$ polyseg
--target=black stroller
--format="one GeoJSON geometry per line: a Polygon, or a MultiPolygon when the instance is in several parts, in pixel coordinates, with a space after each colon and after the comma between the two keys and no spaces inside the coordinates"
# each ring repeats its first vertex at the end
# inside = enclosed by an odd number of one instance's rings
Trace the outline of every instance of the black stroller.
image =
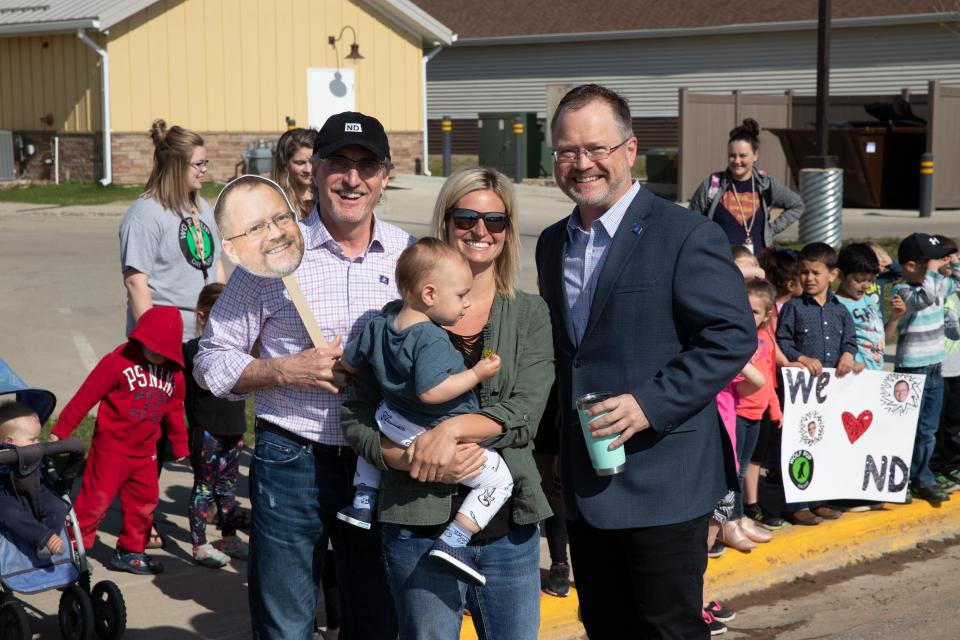
{"type": "MultiPolygon", "coordinates": [[[[116,584],[110,581],[101,581],[91,587],[91,570],[86,557],[79,528],[70,500],[71,485],[83,467],[84,443],[76,437],[61,441],[0,450],[0,465],[9,465],[11,473],[25,475],[40,467],[43,483],[65,501],[69,507],[61,538],[68,543],[61,553],[42,559],[31,545],[7,537],[0,522],[0,640],[28,640],[32,637],[29,618],[22,603],[13,596],[15,592],[30,594],[56,589],[62,592],[58,612],[58,621],[63,637],[69,640],[118,639],[124,635],[126,624],[126,608],[122,594],[116,584]]],[[[31,406],[44,424],[55,407],[55,396],[47,390],[28,387],[0,358],[0,401],[7,394],[15,394],[17,400],[31,406]]]]}

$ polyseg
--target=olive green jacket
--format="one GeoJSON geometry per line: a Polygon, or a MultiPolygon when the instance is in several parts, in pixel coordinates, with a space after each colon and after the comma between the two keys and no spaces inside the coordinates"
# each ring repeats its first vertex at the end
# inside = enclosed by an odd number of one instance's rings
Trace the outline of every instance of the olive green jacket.
{"type": "MultiPolygon", "coordinates": [[[[538,296],[518,291],[513,299],[496,294],[489,320],[483,331],[483,345],[497,353],[501,359],[501,369],[495,377],[482,383],[479,398],[480,412],[502,425],[503,433],[480,444],[500,451],[513,476],[512,519],[515,524],[522,525],[538,522],[552,514],[541,488],[539,475],[533,457],[533,442],[555,376],[551,323],[546,303],[538,296]]],[[[452,497],[458,492],[458,484],[424,483],[411,478],[408,473],[388,469],[381,456],[380,437],[374,413],[382,398],[372,372],[368,366],[353,378],[351,396],[343,403],[342,426],[347,440],[356,453],[384,471],[381,481],[379,500],[380,521],[412,526],[441,524],[450,520],[452,497]]],[[[383,311],[395,311],[400,307],[399,301],[388,304],[383,311]]]]}

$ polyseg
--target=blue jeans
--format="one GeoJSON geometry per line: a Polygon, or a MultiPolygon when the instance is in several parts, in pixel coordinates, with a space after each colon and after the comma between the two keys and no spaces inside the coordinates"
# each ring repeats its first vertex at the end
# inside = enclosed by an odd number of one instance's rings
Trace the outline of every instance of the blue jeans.
{"type": "Polygon", "coordinates": [[[735,501],[731,521],[741,518],[744,514],[743,506],[744,478],[759,437],[761,421],[736,416],[736,443],[738,467],[738,480],[739,492],[735,492],[735,501]]]}
{"type": "Polygon", "coordinates": [[[910,479],[912,484],[923,487],[937,486],[934,474],[930,468],[930,460],[933,454],[943,401],[944,384],[941,372],[940,363],[916,368],[899,367],[894,370],[898,373],[922,374],[926,376],[921,402],[910,472],[910,479]]]}
{"type": "Polygon", "coordinates": [[[393,638],[396,634],[396,617],[386,580],[377,530],[363,531],[336,520],[335,513],[349,502],[356,457],[348,448],[301,444],[275,433],[258,429],[249,478],[252,504],[252,521],[248,570],[249,592],[253,637],[257,640],[311,640],[327,537],[332,538],[341,595],[341,638],[348,640],[393,638]]]}
{"type": "Polygon", "coordinates": [[[459,640],[462,620],[464,599],[468,604],[480,640],[535,640],[539,629],[540,611],[539,529],[536,524],[519,527],[505,536],[472,544],[470,550],[480,570],[487,579],[485,587],[467,587],[427,554],[433,543],[433,538],[417,535],[400,525],[383,523],[382,530],[388,578],[400,619],[400,640],[459,640]]]}

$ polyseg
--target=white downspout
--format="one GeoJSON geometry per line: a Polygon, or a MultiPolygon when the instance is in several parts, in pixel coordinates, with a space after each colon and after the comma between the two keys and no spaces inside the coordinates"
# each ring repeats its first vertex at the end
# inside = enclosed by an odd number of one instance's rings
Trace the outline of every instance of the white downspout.
{"type": "Polygon", "coordinates": [[[423,113],[423,174],[430,177],[432,174],[429,169],[428,150],[428,120],[427,97],[427,65],[429,61],[439,53],[443,47],[438,45],[422,57],[422,91],[423,113]]]}
{"type": "Polygon", "coordinates": [[[104,176],[100,181],[101,185],[106,186],[112,183],[112,159],[110,117],[109,68],[109,62],[108,53],[94,41],[87,36],[84,29],[78,29],[77,35],[84,43],[95,51],[101,58],[102,115],[102,122],[103,170],[104,176]]]}

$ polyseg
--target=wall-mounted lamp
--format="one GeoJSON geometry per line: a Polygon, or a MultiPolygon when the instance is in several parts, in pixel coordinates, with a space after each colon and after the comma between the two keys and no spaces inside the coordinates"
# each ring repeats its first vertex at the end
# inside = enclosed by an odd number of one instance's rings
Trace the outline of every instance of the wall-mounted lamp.
{"type": "Polygon", "coordinates": [[[345,25],[341,30],[340,34],[336,37],[332,36],[328,36],[328,44],[333,47],[337,56],[337,66],[339,69],[339,53],[337,49],[336,43],[342,39],[345,31],[349,28],[353,34],[353,41],[350,47],[350,52],[345,57],[345,59],[354,60],[361,60],[365,58],[359,53],[359,46],[356,41],[356,33],[353,27],[349,25],[345,25]]]}

